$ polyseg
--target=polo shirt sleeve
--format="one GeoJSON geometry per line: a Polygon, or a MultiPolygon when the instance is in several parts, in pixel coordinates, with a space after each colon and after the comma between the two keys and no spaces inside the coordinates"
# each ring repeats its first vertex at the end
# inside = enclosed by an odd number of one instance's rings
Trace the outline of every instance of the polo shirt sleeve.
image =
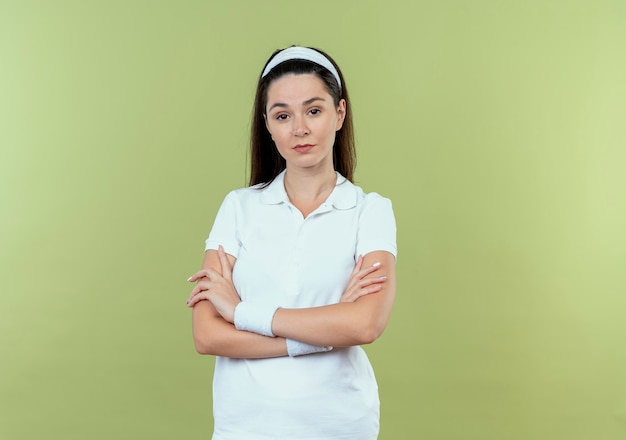
{"type": "Polygon", "coordinates": [[[396,232],[396,224],[391,202],[389,199],[383,197],[376,193],[370,193],[365,198],[364,205],[359,218],[358,227],[356,249],[356,255],[365,255],[370,252],[375,251],[387,251],[397,257],[396,232]]]}
{"type": "Polygon", "coordinates": [[[205,251],[211,249],[216,251],[221,244],[226,253],[238,258],[240,247],[240,243],[238,225],[238,199],[235,191],[231,191],[225,198],[216,216],[212,229],[206,242],[205,251]]]}

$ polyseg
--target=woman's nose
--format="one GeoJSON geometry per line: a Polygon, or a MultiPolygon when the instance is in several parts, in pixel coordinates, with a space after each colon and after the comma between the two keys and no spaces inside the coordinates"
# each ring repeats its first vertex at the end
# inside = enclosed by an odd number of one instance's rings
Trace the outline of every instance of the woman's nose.
{"type": "Polygon", "coordinates": [[[309,134],[309,130],[304,119],[305,118],[295,118],[294,121],[294,135],[299,137],[304,136],[309,134]]]}

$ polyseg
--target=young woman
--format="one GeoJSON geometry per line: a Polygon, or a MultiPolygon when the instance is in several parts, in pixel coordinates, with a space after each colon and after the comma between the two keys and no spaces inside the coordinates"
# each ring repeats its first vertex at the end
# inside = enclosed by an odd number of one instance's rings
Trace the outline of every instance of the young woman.
{"type": "Polygon", "coordinates": [[[375,193],[366,194],[352,183],[355,157],[351,112],[345,81],[336,63],[320,50],[294,46],[274,53],[265,66],[257,86],[251,137],[251,187],[231,191],[225,198],[206,243],[206,252],[201,270],[188,279],[196,284],[187,303],[193,310],[193,334],[197,352],[217,356],[213,383],[215,428],[213,440],[340,439],[366,440],[377,438],[379,429],[379,402],[376,382],[369,360],[360,346],[377,340],[387,324],[395,296],[395,221],[390,201],[375,193]]]}

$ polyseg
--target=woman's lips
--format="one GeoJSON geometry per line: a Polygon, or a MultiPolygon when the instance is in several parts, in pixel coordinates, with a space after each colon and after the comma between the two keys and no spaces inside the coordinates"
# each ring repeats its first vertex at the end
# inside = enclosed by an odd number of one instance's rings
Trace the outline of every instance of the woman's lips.
{"type": "Polygon", "coordinates": [[[301,153],[305,153],[311,150],[311,149],[315,146],[311,144],[304,144],[300,145],[296,145],[294,148],[294,150],[301,153]]]}

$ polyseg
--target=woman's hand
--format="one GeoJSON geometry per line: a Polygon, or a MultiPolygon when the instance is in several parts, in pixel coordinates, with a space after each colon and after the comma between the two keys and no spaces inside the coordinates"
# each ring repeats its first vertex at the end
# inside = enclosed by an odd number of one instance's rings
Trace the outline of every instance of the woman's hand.
{"type": "Polygon", "coordinates": [[[202,269],[190,277],[188,281],[192,282],[197,281],[196,285],[192,291],[187,302],[188,307],[194,307],[199,301],[206,300],[210,301],[221,316],[230,323],[234,323],[234,310],[241,300],[236,290],[232,281],[232,267],[222,246],[218,247],[218,256],[221,264],[222,270],[221,274],[211,269],[202,269]]]}
{"type": "Polygon", "coordinates": [[[363,257],[359,256],[356,264],[351,276],[347,287],[341,297],[340,302],[354,302],[360,297],[380,291],[381,288],[387,277],[383,275],[379,277],[365,278],[368,275],[379,269],[381,263],[375,263],[368,268],[362,269],[363,257]]]}

